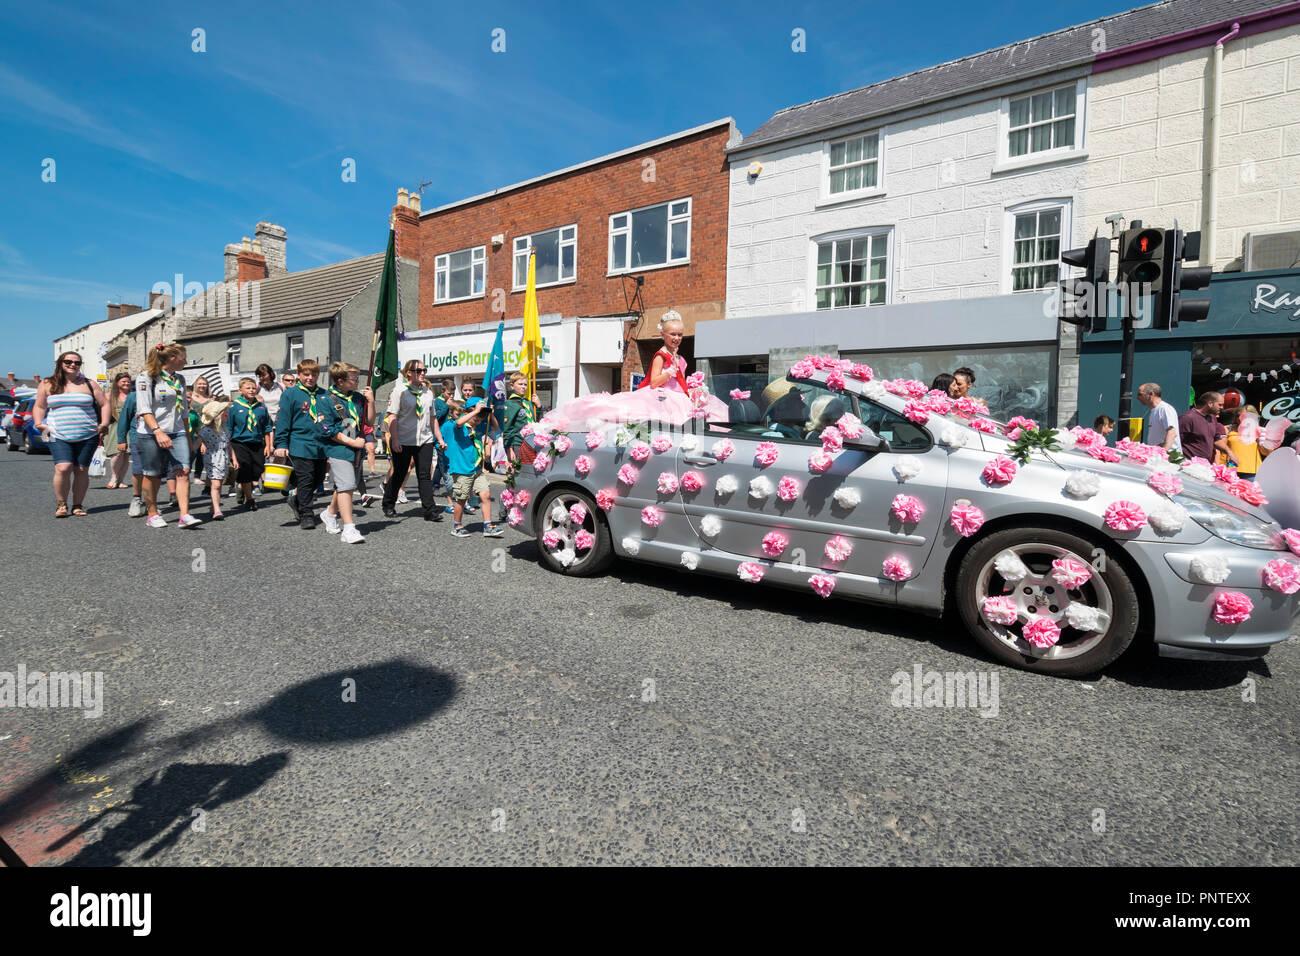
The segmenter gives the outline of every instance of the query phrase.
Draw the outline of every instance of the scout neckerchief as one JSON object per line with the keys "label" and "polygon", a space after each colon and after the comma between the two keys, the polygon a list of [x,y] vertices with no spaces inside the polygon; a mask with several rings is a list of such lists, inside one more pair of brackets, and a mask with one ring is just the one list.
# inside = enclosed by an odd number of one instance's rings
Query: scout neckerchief
{"label": "scout neckerchief", "polygon": [[339,391],[332,385],[329,392],[342,401],[354,428],[359,431],[359,411],[356,409],[350,396]]}
{"label": "scout neckerchief", "polygon": [[185,417],[185,390],[184,386],[177,377],[164,370],[161,374],[161,378],[169,387],[173,388],[175,395],[175,406],[177,415],[181,417]]}
{"label": "scout neckerchief", "polygon": [[[671,368],[670,375],[674,375],[683,392],[689,395],[690,391],[680,366],[677,362],[677,357],[666,348],[660,348],[656,354],[665,356],[665,366]],[[649,387],[650,377],[648,373],[639,385],[637,389]]]}
{"label": "scout neckerchief", "polygon": [[409,392],[412,394],[416,404],[416,409],[417,419],[422,418],[424,409],[423,401],[427,389],[425,384],[421,382],[418,393],[416,387],[408,380],[407,387]]}
{"label": "scout neckerchief", "polygon": [[247,421],[246,428],[251,433],[255,433],[257,429],[255,410],[258,403],[250,403],[244,400],[241,394],[233,400],[235,404],[245,409],[247,414]]}
{"label": "scout neckerchief", "polygon": [[317,389],[313,388],[309,390],[306,386],[299,383],[298,387],[308,394],[309,398],[309,407],[308,412],[314,423],[320,422],[323,416],[317,414],[316,405],[316,400],[319,393]]}

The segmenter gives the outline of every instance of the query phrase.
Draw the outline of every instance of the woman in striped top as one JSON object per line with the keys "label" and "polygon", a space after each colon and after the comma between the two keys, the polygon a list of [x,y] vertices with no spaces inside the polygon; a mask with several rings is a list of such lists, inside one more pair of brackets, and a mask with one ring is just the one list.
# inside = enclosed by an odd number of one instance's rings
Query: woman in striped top
{"label": "woman in striped top", "polygon": [[88,470],[102,436],[108,431],[109,406],[97,384],[82,376],[82,357],[77,352],[64,352],[58,358],[52,375],[40,383],[33,405],[33,425],[46,434],[55,464],[53,487],[56,500],[55,518],[68,516],[68,493],[71,486],[73,501],[71,515],[86,516],[83,501],[89,485]]}

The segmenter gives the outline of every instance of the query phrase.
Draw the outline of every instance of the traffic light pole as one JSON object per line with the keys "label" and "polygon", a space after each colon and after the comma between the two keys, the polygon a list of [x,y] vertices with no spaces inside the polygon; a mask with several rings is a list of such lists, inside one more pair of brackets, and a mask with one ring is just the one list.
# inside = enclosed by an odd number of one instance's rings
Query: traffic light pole
{"label": "traffic light pole", "polygon": [[1121,384],[1118,409],[1118,419],[1119,439],[1131,437],[1131,416],[1133,392],[1132,382],[1135,354],[1136,332],[1133,318],[1126,314],[1122,320]]}

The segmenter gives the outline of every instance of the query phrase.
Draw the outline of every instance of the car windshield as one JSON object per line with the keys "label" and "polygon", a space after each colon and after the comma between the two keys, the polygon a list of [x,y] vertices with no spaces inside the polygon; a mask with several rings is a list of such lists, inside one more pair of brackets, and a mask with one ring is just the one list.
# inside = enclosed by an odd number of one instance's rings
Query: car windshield
{"label": "car windshield", "polygon": [[709,384],[710,389],[728,408],[728,422],[710,422],[710,429],[745,437],[783,438],[789,440],[819,444],[822,429],[837,422],[845,413],[857,413],[857,402],[854,396],[834,391],[814,382],[785,377],[772,380],[764,373],[735,373],[714,376]]}

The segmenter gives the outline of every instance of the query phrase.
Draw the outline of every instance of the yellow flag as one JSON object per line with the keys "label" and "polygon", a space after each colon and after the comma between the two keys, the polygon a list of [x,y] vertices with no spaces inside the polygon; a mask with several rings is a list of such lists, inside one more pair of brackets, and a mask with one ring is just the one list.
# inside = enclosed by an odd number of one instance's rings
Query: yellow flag
{"label": "yellow flag", "polygon": [[535,252],[530,250],[528,265],[523,330],[521,345],[524,351],[524,363],[521,368],[527,376],[527,398],[532,399],[536,393],[536,377],[538,369],[538,360],[542,350],[542,341],[539,324],[535,277]]}

